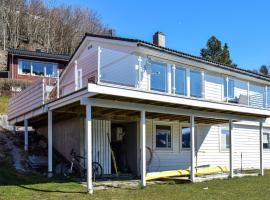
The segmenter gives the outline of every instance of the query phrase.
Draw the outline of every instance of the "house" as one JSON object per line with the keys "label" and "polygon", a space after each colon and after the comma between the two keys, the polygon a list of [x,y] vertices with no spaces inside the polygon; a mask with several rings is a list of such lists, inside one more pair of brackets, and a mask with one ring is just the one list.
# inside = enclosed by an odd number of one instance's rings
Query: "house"
{"label": "house", "polygon": [[38,48],[36,51],[31,51],[19,49],[15,49],[11,48],[12,49],[8,49],[7,64],[7,70],[1,72],[2,76],[6,78],[14,79],[19,80],[28,80],[33,81],[40,80],[44,77],[57,77],[58,68],[61,72],[65,68],[68,62],[70,57],[67,55],[55,54],[51,53],[47,53]]}
{"label": "house", "polygon": [[79,154],[87,157],[87,192],[93,192],[92,175],[92,160],[102,165],[104,174],[110,174],[115,173],[111,153],[110,142],[114,153],[119,170],[125,173],[130,173],[141,177],[142,185],[146,185],[146,173],[165,170],[170,170],[191,167],[190,181],[196,181],[195,170],[197,166],[209,165],[216,166],[227,166],[230,170],[229,176],[233,177],[237,169],[259,169],[259,175],[264,176],[264,168],[270,168],[270,124],[268,119],[270,115],[270,78],[253,72],[224,65],[171,49],[165,47],[165,35],[157,31],[153,43],[126,38],[86,34],[79,46],[72,56],[58,83],[54,87],[60,95],[49,95],[45,100],[44,89],[44,82],[39,82],[12,98],[9,105],[8,118],[10,124],[18,126],[25,126],[25,151],[28,147],[28,126],[34,127],[39,134],[45,135],[48,139],[48,175],[53,173],[52,146],[69,160],[71,148]]}

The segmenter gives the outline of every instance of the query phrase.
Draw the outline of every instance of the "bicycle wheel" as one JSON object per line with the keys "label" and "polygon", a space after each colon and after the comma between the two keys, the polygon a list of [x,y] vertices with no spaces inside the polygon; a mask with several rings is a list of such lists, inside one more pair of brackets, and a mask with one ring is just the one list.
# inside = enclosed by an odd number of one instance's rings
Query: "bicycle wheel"
{"label": "bicycle wheel", "polygon": [[103,169],[101,165],[97,162],[93,162],[92,165],[92,171],[93,177],[94,179],[98,179],[102,178],[103,174]]}

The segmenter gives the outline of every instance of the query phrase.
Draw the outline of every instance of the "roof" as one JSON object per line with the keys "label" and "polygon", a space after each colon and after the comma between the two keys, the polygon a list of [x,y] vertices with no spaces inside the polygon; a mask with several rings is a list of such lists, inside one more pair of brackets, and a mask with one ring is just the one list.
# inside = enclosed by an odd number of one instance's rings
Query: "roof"
{"label": "roof", "polygon": [[101,38],[105,39],[109,39],[123,41],[135,43],[137,43],[137,46],[141,46],[164,52],[178,56],[192,60],[203,63],[208,64],[224,69],[240,73],[257,78],[259,78],[263,80],[270,81],[270,77],[262,74],[257,73],[253,71],[227,65],[213,61],[197,56],[196,56],[186,53],[176,50],[164,47],[159,46],[152,43],[137,39],[125,38],[121,37],[117,37],[105,35],[99,35],[90,33],[86,33],[85,36]]}
{"label": "roof", "polygon": [[39,51],[31,51],[19,49],[10,48],[8,51],[8,53],[14,55],[23,56],[39,58],[50,59],[62,61],[69,61],[70,57],[69,55],[66,55],[54,53],[50,53]]}

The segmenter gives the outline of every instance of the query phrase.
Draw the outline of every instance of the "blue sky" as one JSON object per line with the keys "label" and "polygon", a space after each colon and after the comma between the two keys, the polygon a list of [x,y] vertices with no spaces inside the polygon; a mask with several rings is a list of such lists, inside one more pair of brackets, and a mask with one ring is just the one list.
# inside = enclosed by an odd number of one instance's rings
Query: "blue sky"
{"label": "blue sky", "polygon": [[135,38],[145,40],[151,42],[153,33],[160,30],[166,34],[166,46],[178,50],[195,55],[199,55],[201,47],[204,47],[208,38],[213,35],[217,36],[222,42],[228,42],[232,59],[239,67],[249,69],[257,69],[263,64],[270,64],[270,1],[256,0],[258,1],[246,0],[207,0],[201,1],[197,0],[169,0],[165,1],[157,0],[138,0],[134,1],[120,0],[59,0],[59,3],[77,5],[90,8],[96,11],[100,16],[105,24],[115,29],[118,36]]}

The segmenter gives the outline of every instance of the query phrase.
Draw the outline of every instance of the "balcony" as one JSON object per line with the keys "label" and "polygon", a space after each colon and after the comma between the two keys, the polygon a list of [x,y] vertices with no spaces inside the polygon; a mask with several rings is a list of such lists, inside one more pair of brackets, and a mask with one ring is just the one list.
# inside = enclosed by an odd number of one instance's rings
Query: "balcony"
{"label": "balcony", "polygon": [[221,102],[229,104],[235,104],[244,105],[257,108],[268,108],[270,105],[270,86],[255,82],[252,82],[247,79],[245,80],[224,74],[220,74],[174,62],[170,62],[157,58],[144,56],[133,53],[128,53],[104,48],[100,48],[98,57],[99,61],[98,70],[98,76],[97,80],[98,84],[106,84],[111,85],[155,93],[175,96],[185,98],[217,102]]}

